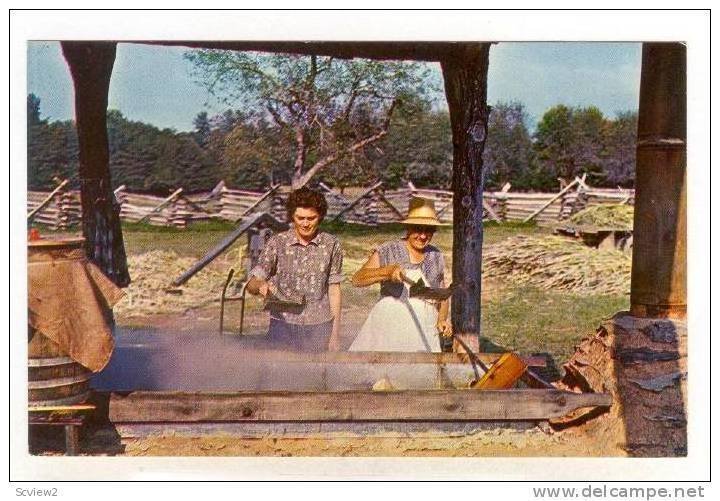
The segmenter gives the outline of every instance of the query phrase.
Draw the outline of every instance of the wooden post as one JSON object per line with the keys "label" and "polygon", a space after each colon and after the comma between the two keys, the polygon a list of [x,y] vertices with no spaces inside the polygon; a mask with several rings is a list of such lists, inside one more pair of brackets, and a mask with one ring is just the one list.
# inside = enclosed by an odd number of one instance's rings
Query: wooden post
{"label": "wooden post", "polygon": [[683,43],[644,43],[643,47],[638,130],[631,294],[631,311],[633,315],[643,317],[684,316],[687,303],[686,262],[686,49]]}
{"label": "wooden post", "polygon": [[483,165],[482,156],[487,135],[489,110],[487,106],[487,77],[490,43],[468,43],[458,45],[441,60],[446,95],[449,107],[453,139],[453,212],[454,216],[453,235],[453,281],[457,286],[452,297],[452,322],[454,332],[459,335],[469,335],[475,337],[478,343],[481,330],[481,280],[483,228],[482,224],[483,208]]}
{"label": "wooden post", "polygon": [[76,126],[79,145],[79,171],[82,207],[82,223],[87,256],[118,286],[127,286],[130,281],[119,215],[119,207],[115,203],[109,168],[109,153],[106,120],[109,84],[116,51],[116,44],[109,42],[65,42],[61,43],[64,56],[69,66],[74,85]]}

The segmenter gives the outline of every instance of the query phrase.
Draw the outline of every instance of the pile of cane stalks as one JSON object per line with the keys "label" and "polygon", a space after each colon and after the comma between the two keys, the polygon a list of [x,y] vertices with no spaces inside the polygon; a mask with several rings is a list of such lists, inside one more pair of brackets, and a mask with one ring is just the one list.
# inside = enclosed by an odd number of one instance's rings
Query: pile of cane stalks
{"label": "pile of cane stalks", "polygon": [[527,284],[548,290],[561,290],[581,294],[594,294],[605,295],[630,293],[631,256],[615,250],[600,250],[589,247],[580,242],[557,236],[516,236],[486,247],[483,252],[483,272],[485,277],[505,280],[520,284]]}
{"label": "pile of cane stalks", "polygon": [[623,204],[611,205],[598,205],[589,207],[571,216],[569,220],[574,226],[583,226],[599,228],[607,228],[627,230],[632,230],[633,226],[633,217],[634,211],[632,206]]}
{"label": "pile of cane stalks", "polygon": [[181,287],[172,287],[171,282],[195,263],[196,259],[191,257],[182,257],[171,251],[155,250],[141,254],[128,256],[128,267],[132,282],[125,290],[126,295],[113,309],[118,316],[143,316],[155,314],[184,312],[190,309],[200,307],[219,300],[219,296],[226,278],[224,274],[209,267],[199,272]]}

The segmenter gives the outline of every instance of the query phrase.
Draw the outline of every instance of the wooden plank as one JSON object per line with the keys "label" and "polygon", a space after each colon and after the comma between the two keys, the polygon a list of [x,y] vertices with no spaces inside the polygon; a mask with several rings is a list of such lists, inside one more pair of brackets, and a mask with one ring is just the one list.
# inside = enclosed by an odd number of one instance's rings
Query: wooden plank
{"label": "wooden plank", "polygon": [[326,437],[330,439],[340,439],[347,438],[357,440],[364,437],[381,436],[385,438],[401,438],[443,435],[447,438],[454,438],[458,439],[484,431],[502,429],[523,431],[536,428],[540,422],[532,421],[468,421],[394,422],[390,421],[372,422],[259,422],[255,421],[199,423],[117,423],[111,428],[123,439],[133,439],[164,435],[193,437],[206,436],[231,435],[236,438],[295,438]]}
{"label": "wooden plank", "polygon": [[141,222],[159,211],[168,204],[177,198],[182,192],[183,188],[181,187],[174,191],[171,195],[166,198],[159,204],[150,210],[146,215],[141,218],[138,222]]}
{"label": "wooden plank", "polygon": [[347,206],[338,212],[333,219],[334,222],[339,219],[341,215],[348,211],[368,195],[378,188],[383,184],[382,181],[378,181],[365,191]]}
{"label": "wooden plank", "polygon": [[488,202],[483,198],[482,204],[485,209],[491,217],[494,220],[499,223],[502,223],[502,221],[492,208]]}
{"label": "wooden plank", "polygon": [[379,194],[379,198],[390,208],[392,212],[402,220],[404,220],[406,216],[401,212],[398,209],[391,201],[386,198],[384,194],[380,193]]}
{"label": "wooden plank", "polygon": [[241,214],[238,220],[243,218],[270,196],[280,187],[280,184],[273,186],[259,198],[249,207]]}
{"label": "wooden plank", "polygon": [[262,220],[266,221],[273,226],[280,226],[281,224],[271,216],[265,212],[261,212],[254,215],[247,219],[234,230],[217,245],[179,277],[172,282],[172,286],[178,286],[183,284],[217,257],[228,248],[244,233],[250,228]]}
{"label": "wooden plank", "polygon": [[586,176],[584,173],[582,179],[577,178],[563,189],[551,199],[547,202],[540,208],[527,217],[523,222],[527,222],[531,220],[551,205],[554,201],[558,199],[564,194],[568,191],[579,182],[583,182]]}
{"label": "wooden plank", "polygon": [[57,412],[57,413],[82,411],[93,410],[96,408],[94,405],[88,404],[78,404],[76,405],[66,405],[44,406],[29,406],[28,409],[29,412]]}
{"label": "wooden plank", "polygon": [[[316,363],[343,363],[354,364],[358,363],[375,364],[468,364],[468,356],[464,353],[436,353],[414,352],[298,352],[279,350],[255,349],[243,349],[243,356],[254,361],[273,362]],[[530,367],[546,367],[546,358],[542,356],[529,356],[520,358]],[[503,354],[500,353],[476,353],[483,363],[492,364]]]}
{"label": "wooden plank", "polygon": [[56,194],[62,190],[69,182],[69,180],[65,179],[34,209],[27,215],[27,220],[28,222],[32,221],[36,214],[52,201]]}
{"label": "wooden plank", "polygon": [[612,405],[612,397],[608,394],[589,393],[585,394],[554,390],[527,389],[523,390],[447,390],[378,392],[368,391],[333,392],[249,392],[217,393],[155,392],[137,391],[125,395],[112,393],[109,400],[109,418],[112,423],[133,422],[161,422],[286,421],[320,422],[327,421],[472,421],[495,420],[542,420],[564,416],[580,408]]}

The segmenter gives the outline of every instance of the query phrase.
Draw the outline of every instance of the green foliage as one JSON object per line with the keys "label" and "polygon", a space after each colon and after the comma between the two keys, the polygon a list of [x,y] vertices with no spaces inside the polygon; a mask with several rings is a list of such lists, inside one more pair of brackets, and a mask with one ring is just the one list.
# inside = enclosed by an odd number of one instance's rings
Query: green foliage
{"label": "green foliage", "polygon": [[387,137],[377,144],[380,151],[372,158],[378,177],[389,188],[395,188],[412,181],[416,186],[444,189],[450,189],[452,178],[452,135],[448,113],[444,111],[420,110],[411,115],[401,115],[394,120]]}
{"label": "green foliage", "polygon": [[429,67],[419,63],[381,62],[370,60],[344,60],[327,57],[269,54],[213,50],[192,50],[184,55],[193,64],[197,80],[222,102],[238,106],[247,118],[245,126],[262,124],[275,139],[270,150],[266,143],[256,141],[248,131],[235,135],[234,147],[229,152],[229,161],[237,163],[245,156],[240,151],[253,151],[252,156],[259,158],[270,152],[276,164],[271,167],[274,175],[299,181],[315,165],[321,166],[324,180],[340,185],[372,179],[372,164],[364,151],[376,135],[387,128],[390,116],[400,107],[407,114],[427,107],[433,87]]}
{"label": "green foliage", "polygon": [[637,114],[632,112],[620,113],[617,120],[607,120],[599,109],[593,106],[585,108],[571,108],[560,104],[547,111],[537,126],[534,148],[537,156],[538,172],[535,177],[540,178],[543,172],[547,181],[554,177],[560,177],[568,180],[587,172],[590,184],[604,186],[631,185],[634,178],[635,146],[637,123]]}
{"label": "green foliage", "polygon": [[[28,177],[28,189],[35,190],[41,190],[54,187],[58,184],[56,180],[68,178],[76,182],[78,169],[78,144],[73,124],[69,122],[59,122],[49,123],[45,120],[39,120],[39,113],[31,112],[33,116],[28,121],[27,133]],[[39,99],[36,103],[39,107]]]}
{"label": "green foliage", "polygon": [[[115,187],[124,184],[129,190],[164,195],[181,185],[187,191],[210,190],[222,179],[230,186],[261,191],[273,183],[290,183],[295,175],[298,146],[293,128],[282,127],[267,107],[281,107],[279,99],[292,95],[283,92],[314,92],[324,97],[323,107],[318,107],[313,125],[306,128],[303,170],[381,127],[389,101],[359,91],[347,120],[331,120],[350,104],[344,92],[361,82],[373,82],[373,93],[396,92],[403,104],[393,112],[386,135],[362,148],[340,155],[313,178],[336,187],[365,186],[380,179],[388,190],[413,182],[418,187],[451,189],[453,144],[448,112],[431,106],[435,89],[432,74],[426,66],[397,63],[316,61],[318,74],[313,87],[305,87],[291,78],[308,71],[307,58],[281,59],[256,64],[282,83],[284,88],[251,77],[249,87],[236,92],[272,91],[263,109],[257,95],[237,109],[228,109],[213,117],[202,111],[195,116],[193,132],[178,132],[127,119],[118,110],[110,110],[107,117],[111,175]],[[492,107],[483,157],[486,189],[498,189],[508,181],[514,190],[557,191],[558,177],[569,179],[584,172],[593,186],[633,186],[637,112],[623,112],[611,121],[595,107],[575,108],[559,105],[547,110],[532,136],[527,127],[527,116],[522,103],[497,103]],[[69,178],[77,189],[78,143],[73,122],[49,121],[41,116],[41,100],[30,93],[28,100],[28,188],[47,191],[56,185],[55,178]],[[309,109],[295,103],[295,116],[286,110],[277,117],[302,125]],[[402,84],[392,79],[408,79]]]}
{"label": "green foliage", "polygon": [[531,187],[536,177],[533,172],[534,162],[532,139],[526,126],[527,114],[522,103],[515,102],[511,103],[498,103],[492,106],[488,126],[488,133],[483,154],[483,162],[485,170],[485,189],[500,189],[507,181],[517,188]]}

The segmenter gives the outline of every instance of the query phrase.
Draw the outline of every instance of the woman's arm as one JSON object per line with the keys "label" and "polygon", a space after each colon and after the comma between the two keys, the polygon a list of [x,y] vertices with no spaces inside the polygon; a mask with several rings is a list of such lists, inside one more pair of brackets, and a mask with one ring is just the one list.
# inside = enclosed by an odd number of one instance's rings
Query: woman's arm
{"label": "woman's arm", "polygon": [[403,281],[401,268],[398,264],[381,267],[380,264],[379,254],[376,250],[368,259],[361,269],[354,274],[351,280],[352,284],[357,287],[363,287],[389,280],[399,282]]}
{"label": "woman's arm", "polygon": [[246,289],[249,293],[266,297],[270,291],[268,280],[276,273],[277,261],[276,237],[271,237],[268,241],[263,249],[256,265],[249,273],[250,279],[248,282]]}
{"label": "woman's arm", "polygon": [[[448,298],[439,302],[438,307],[438,318],[436,326],[440,334],[445,337],[448,337],[452,336],[452,326],[451,322],[448,318],[450,309],[450,299]],[[443,255],[441,253],[438,257],[438,266],[441,271],[442,269],[441,280],[441,287],[447,287],[447,282],[445,279],[445,264]]]}
{"label": "woman's arm", "polygon": [[330,307],[333,317],[333,322],[331,334],[328,344],[328,351],[339,351],[340,347],[340,335],[341,313],[341,294],[340,283],[330,284],[328,288],[328,292]]}
{"label": "woman's arm", "polygon": [[452,325],[448,317],[450,307],[449,302],[451,300],[447,299],[439,302],[438,310],[438,318],[436,326],[441,335],[445,337],[450,337],[452,334]]}

